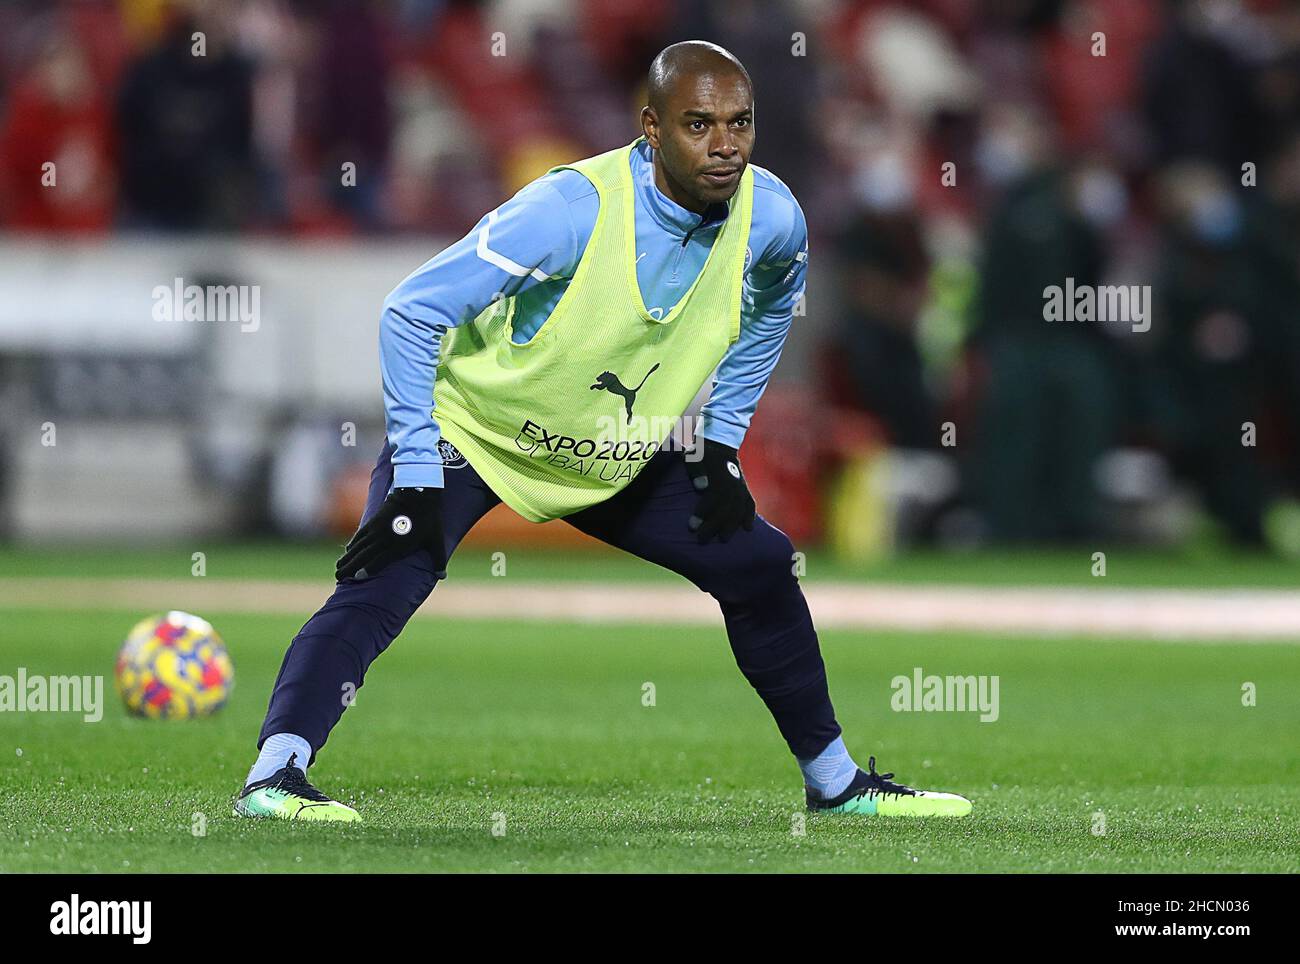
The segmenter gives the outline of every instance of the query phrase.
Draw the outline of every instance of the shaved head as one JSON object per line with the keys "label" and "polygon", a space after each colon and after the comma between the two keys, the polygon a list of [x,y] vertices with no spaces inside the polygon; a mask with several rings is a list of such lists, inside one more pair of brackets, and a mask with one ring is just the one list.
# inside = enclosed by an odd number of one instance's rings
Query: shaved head
{"label": "shaved head", "polygon": [[752,95],[752,82],[746,69],[736,57],[724,48],[706,41],[694,40],[673,44],[661,51],[652,62],[648,76],[648,101],[651,108],[662,114],[676,84],[685,77],[691,80],[702,74],[719,75],[737,74],[743,78]]}
{"label": "shaved head", "polygon": [[648,77],[648,104],[642,110],[642,132],[654,153],[655,183],[663,194],[681,206],[698,213],[731,198],[738,187],[754,143],[754,89],[747,70],[733,54],[713,43],[696,40],[673,44],[659,53],[651,64]]}

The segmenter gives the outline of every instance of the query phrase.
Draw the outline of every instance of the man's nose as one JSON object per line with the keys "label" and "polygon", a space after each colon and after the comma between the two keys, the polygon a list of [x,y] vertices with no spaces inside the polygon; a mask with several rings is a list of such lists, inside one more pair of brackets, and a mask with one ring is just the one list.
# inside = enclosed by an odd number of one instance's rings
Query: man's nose
{"label": "man's nose", "polygon": [[739,152],[733,133],[729,130],[725,130],[715,136],[710,149],[711,154],[725,158],[730,158]]}

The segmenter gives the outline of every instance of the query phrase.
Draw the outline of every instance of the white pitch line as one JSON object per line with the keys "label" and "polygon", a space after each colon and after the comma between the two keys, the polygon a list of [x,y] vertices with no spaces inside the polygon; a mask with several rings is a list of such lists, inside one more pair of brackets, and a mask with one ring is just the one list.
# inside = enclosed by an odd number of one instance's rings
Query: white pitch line
{"label": "white pitch line", "polygon": [[815,585],[808,588],[809,604],[819,625],[861,626],[935,632],[956,630],[1013,634],[1141,637],[1174,640],[1283,640],[1300,643],[1300,593],[1274,590],[1214,590],[920,586],[875,585],[864,587]]}
{"label": "white pitch line", "polygon": [[[818,628],[923,632],[971,632],[1017,636],[1070,636],[1143,638],[1176,641],[1282,641],[1300,644],[1300,593],[1281,590],[1187,590],[872,584],[864,585],[811,583],[804,586]],[[453,581],[438,587],[417,613],[417,617],[499,618],[532,621],[568,620],[591,623],[649,623],[721,626],[717,602],[687,584]],[[62,578],[15,578],[0,581],[0,607],[37,608],[106,608],[148,612],[176,608],[204,613],[249,612],[309,617],[333,589],[329,582],[279,582],[207,579],[113,580]]]}

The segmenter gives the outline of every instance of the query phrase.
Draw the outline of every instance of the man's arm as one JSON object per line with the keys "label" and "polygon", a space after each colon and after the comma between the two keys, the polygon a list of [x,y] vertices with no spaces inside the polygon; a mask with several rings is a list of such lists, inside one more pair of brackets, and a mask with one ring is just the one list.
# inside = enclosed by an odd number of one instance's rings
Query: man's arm
{"label": "man's arm", "polygon": [[508,297],[556,277],[571,277],[578,259],[578,241],[561,179],[583,177],[575,171],[561,171],[535,181],[481,220],[464,238],[447,248],[412,273],[391,292],[384,302],[380,330],[380,358],[388,441],[394,445],[394,487],[443,486],[442,465],[436,446],[441,432],[433,418],[433,389],[442,336],[448,329],[472,320],[498,297]]}
{"label": "man's arm", "polygon": [[796,200],[780,185],[788,203],[779,205],[780,223],[772,227],[771,240],[746,278],[743,294],[741,333],[719,364],[708,403],[703,407],[700,434],[705,438],[739,450],[759,400],[778,361],[792,321],[794,308],[804,293],[808,248],[806,220]]}

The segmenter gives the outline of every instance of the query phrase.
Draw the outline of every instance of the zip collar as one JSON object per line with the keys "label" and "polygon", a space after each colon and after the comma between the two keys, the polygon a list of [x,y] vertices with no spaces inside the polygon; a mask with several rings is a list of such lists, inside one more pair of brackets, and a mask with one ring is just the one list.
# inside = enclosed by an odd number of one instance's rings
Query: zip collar
{"label": "zip collar", "polygon": [[697,232],[717,230],[729,214],[729,205],[724,202],[713,203],[703,214],[697,214],[682,207],[662,193],[654,182],[653,151],[642,136],[636,143],[631,153],[631,165],[632,177],[638,196],[639,207],[647,211],[656,223],[680,242],[684,247]]}

